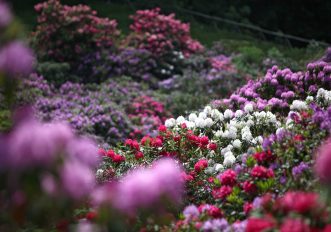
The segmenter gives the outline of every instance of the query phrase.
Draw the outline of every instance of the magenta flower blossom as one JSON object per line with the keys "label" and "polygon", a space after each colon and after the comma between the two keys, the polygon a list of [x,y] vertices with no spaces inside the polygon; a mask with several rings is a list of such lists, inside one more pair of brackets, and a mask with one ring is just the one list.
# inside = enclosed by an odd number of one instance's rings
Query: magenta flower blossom
{"label": "magenta flower blossom", "polygon": [[12,42],[9,44],[3,47],[0,51],[0,70],[10,76],[15,77],[22,75],[27,75],[31,73],[33,69],[33,67],[35,60],[33,52],[30,48],[26,47],[22,42],[16,41],[17,42]]}

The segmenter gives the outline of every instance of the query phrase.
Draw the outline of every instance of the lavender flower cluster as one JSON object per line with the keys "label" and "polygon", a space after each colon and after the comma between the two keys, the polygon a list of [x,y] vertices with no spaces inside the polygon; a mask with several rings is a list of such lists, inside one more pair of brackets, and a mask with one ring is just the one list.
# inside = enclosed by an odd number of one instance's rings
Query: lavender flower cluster
{"label": "lavender flower cluster", "polygon": [[221,105],[224,104],[232,108],[238,107],[243,108],[247,103],[251,103],[259,110],[263,110],[270,107],[273,110],[278,109],[282,111],[288,112],[289,108],[289,104],[293,99],[298,98],[304,99],[306,96],[316,94],[318,89],[321,88],[330,89],[331,85],[331,81],[330,77],[331,71],[331,65],[323,61],[319,61],[314,63],[310,63],[307,67],[307,72],[293,72],[288,68],[282,70],[275,66],[268,70],[268,71],[264,78],[255,81],[251,80],[244,86],[230,96],[230,98],[222,100]]}

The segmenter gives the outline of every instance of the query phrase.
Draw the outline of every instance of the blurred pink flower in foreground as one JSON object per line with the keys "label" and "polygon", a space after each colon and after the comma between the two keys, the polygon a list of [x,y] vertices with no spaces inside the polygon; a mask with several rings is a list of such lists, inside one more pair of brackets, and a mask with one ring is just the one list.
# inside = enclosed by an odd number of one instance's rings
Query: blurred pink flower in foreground
{"label": "blurred pink flower in foreground", "polygon": [[117,183],[105,185],[95,191],[92,197],[94,199],[94,203],[99,204],[109,204],[127,214],[132,214],[141,209],[156,209],[157,207],[162,205],[162,200],[176,204],[180,204],[183,191],[183,182],[181,176],[181,170],[173,159],[162,159],[154,163],[155,164],[150,168],[141,168],[133,171],[128,174]]}

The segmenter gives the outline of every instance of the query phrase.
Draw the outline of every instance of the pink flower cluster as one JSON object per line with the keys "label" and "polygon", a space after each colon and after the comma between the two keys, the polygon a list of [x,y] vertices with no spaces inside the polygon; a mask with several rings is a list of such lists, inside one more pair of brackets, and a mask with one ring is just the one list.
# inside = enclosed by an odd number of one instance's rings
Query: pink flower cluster
{"label": "pink flower cluster", "polygon": [[183,183],[181,179],[181,169],[174,160],[168,159],[161,159],[153,164],[151,168],[139,168],[129,173],[125,176],[117,183],[108,184],[97,189],[93,195],[94,202],[97,206],[100,205],[109,204],[126,214],[133,215],[140,209],[146,209],[155,210],[163,204],[167,202],[178,204],[181,200],[183,188]]}
{"label": "pink flower cluster", "polygon": [[63,62],[74,62],[82,56],[99,48],[106,48],[112,46],[115,38],[119,35],[116,21],[98,17],[96,11],[93,11],[89,6],[83,5],[72,6],[62,5],[59,0],[50,0],[38,4],[34,7],[38,14],[38,25],[34,35],[36,44],[35,45],[40,57],[50,58],[52,60]]}
{"label": "pink flower cluster", "polygon": [[165,120],[171,116],[169,112],[165,110],[164,105],[160,102],[159,102],[148,96],[142,96],[133,100],[132,104],[128,108],[127,113],[128,111],[128,117],[136,124],[136,128],[130,135],[130,137],[135,138],[140,137],[143,135],[150,135],[154,136],[157,135],[157,130],[160,126],[164,124]]}
{"label": "pink flower cluster", "polygon": [[224,71],[231,73],[235,73],[237,72],[236,68],[232,62],[231,63],[231,58],[224,55],[220,55],[215,57],[210,58],[210,60],[209,61],[213,69],[212,68],[211,72],[215,72]]}
{"label": "pink flower cluster", "polygon": [[190,28],[189,24],[183,23],[179,20],[175,19],[175,14],[165,15],[160,14],[160,8],[157,8],[149,10],[138,10],[135,15],[131,16],[134,22],[130,27],[134,33],[132,42],[136,44],[138,48],[146,49],[157,55],[161,55],[161,56],[173,51],[182,52],[186,56],[188,56],[199,51],[203,50],[203,46],[197,41],[192,39],[190,35]]}
{"label": "pink flower cluster", "polygon": [[[92,190],[95,183],[95,177],[93,169],[97,167],[100,160],[97,154],[97,147],[93,142],[85,138],[79,138],[74,135],[72,131],[67,125],[58,123],[52,124],[42,124],[31,118],[27,118],[19,121],[12,131],[8,134],[0,136],[0,154],[1,160],[0,171],[4,171],[20,178],[28,173],[37,171],[41,174],[35,178],[40,178],[40,188],[48,195],[59,197],[64,196],[75,199],[79,199],[89,194],[90,190]],[[25,187],[24,183],[17,182],[11,184],[10,190],[20,189]]]}

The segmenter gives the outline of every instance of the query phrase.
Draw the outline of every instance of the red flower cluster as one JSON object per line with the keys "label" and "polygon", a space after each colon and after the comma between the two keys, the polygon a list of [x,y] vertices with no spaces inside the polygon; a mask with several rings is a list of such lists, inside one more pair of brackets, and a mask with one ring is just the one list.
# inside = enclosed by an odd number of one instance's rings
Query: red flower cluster
{"label": "red flower cluster", "polygon": [[180,51],[186,56],[203,50],[203,46],[197,41],[192,39],[190,35],[190,28],[189,24],[182,23],[181,21],[175,19],[175,14],[166,15],[162,15],[159,8],[149,10],[138,10],[135,15],[131,16],[134,22],[130,27],[134,33],[132,37],[130,42],[134,44],[139,48],[146,49],[153,53],[161,56],[169,53],[173,51]]}
{"label": "red flower cluster", "polygon": [[253,158],[260,164],[267,162],[271,162],[275,160],[276,157],[274,156],[270,150],[266,151],[264,151],[256,153],[253,156]]}
{"label": "red flower cluster", "polygon": [[243,190],[248,194],[252,194],[256,193],[257,189],[256,185],[253,182],[249,181],[245,181],[242,185]]}
{"label": "red flower cluster", "polygon": [[209,138],[206,136],[202,136],[200,137],[193,134],[192,133],[191,131],[188,131],[187,136],[186,136],[189,142],[193,145],[201,148],[205,148],[209,147],[210,150],[217,149],[217,144],[211,143],[210,145],[209,142]]}
{"label": "red flower cluster", "polygon": [[269,230],[275,227],[275,221],[271,218],[266,217],[264,218],[250,218],[247,223],[246,232],[261,232]]}
{"label": "red flower cluster", "polygon": [[108,157],[115,163],[120,163],[124,161],[125,161],[125,157],[121,155],[115,153],[115,151],[111,150],[111,149],[107,151],[106,151],[103,149],[99,149],[99,154],[103,156]]}
{"label": "red flower cluster", "polygon": [[206,159],[202,159],[200,160],[194,165],[194,169],[196,172],[200,172],[206,168],[208,167],[208,163]]}
{"label": "red flower cluster", "polygon": [[229,169],[222,173],[222,174],[220,178],[220,180],[222,185],[234,186],[236,183],[236,179],[237,175],[236,175],[235,171],[231,170],[233,169]]}
{"label": "red flower cluster", "polygon": [[222,186],[222,187],[215,189],[212,191],[212,194],[215,199],[220,199],[224,200],[231,194],[233,189],[231,188],[233,187],[227,186]]}
{"label": "red flower cluster", "polygon": [[216,207],[215,205],[203,204],[198,207],[199,212],[202,213],[206,212],[208,216],[215,218],[219,218],[223,217],[223,213],[220,208]]}
{"label": "red flower cluster", "polygon": [[259,178],[259,179],[262,178],[270,178],[274,177],[274,173],[272,169],[268,169],[263,166],[256,166],[252,168],[251,173],[250,173],[252,177]]}

